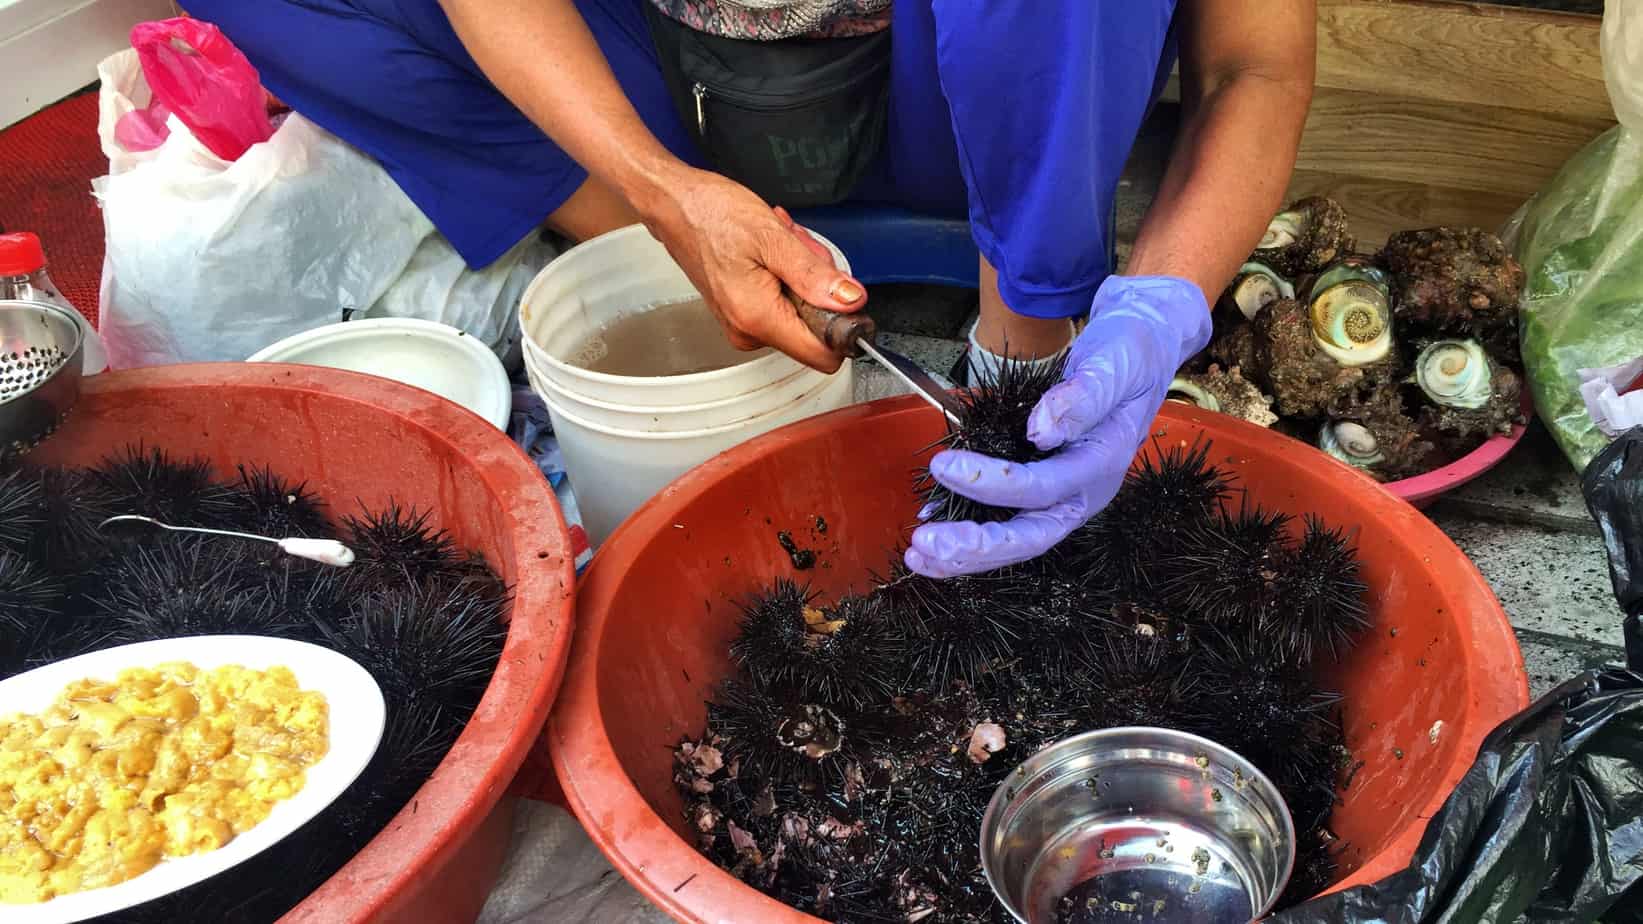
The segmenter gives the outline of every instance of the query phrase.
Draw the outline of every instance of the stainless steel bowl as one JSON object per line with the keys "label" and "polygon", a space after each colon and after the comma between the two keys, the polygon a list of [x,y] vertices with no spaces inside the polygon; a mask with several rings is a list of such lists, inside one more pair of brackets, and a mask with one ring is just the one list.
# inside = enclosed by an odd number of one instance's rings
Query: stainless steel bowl
{"label": "stainless steel bowl", "polygon": [[83,333],[75,318],[63,309],[28,301],[0,300],[0,467],[9,464],[53,432],[78,399],[82,373]]}
{"label": "stainless steel bowl", "polygon": [[1215,742],[1193,735],[1157,728],[1118,728],[1079,734],[1041,750],[1012,772],[993,797],[982,822],[981,853],[984,871],[998,899],[1022,922],[1188,921],[1203,924],[1242,924],[1268,913],[1285,888],[1295,861],[1295,832],[1288,808],[1275,786],[1248,761]]}

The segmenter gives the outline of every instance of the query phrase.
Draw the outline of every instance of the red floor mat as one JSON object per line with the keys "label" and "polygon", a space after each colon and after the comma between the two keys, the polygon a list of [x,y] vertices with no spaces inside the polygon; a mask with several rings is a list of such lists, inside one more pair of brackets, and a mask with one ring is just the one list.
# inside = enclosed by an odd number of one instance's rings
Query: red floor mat
{"label": "red floor mat", "polygon": [[38,235],[46,252],[52,279],[70,301],[95,323],[97,317],[99,284],[104,253],[103,222],[91,189],[91,180],[107,172],[107,161],[101,151],[97,133],[98,95],[91,91],[59,103],[0,132],[0,227],[7,231],[32,231]]}

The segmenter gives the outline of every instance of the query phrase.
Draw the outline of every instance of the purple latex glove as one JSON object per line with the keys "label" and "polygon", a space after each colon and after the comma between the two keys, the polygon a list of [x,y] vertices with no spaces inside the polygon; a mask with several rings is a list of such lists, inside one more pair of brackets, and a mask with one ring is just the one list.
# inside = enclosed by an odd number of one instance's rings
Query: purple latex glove
{"label": "purple latex glove", "polygon": [[933,578],[979,573],[1039,557],[1105,507],[1117,492],[1181,364],[1208,344],[1212,319],[1204,296],[1195,284],[1172,276],[1126,277],[1108,276],[1093,300],[1089,323],[1070,348],[1065,379],[1045,394],[1030,416],[1027,437],[1043,451],[1061,450],[1038,463],[1018,464],[967,451],[947,450],[933,457],[931,476],[950,489],[985,504],[1021,509],[1021,513],[1008,522],[983,524],[971,522],[927,523],[916,530],[904,559],[911,570]]}

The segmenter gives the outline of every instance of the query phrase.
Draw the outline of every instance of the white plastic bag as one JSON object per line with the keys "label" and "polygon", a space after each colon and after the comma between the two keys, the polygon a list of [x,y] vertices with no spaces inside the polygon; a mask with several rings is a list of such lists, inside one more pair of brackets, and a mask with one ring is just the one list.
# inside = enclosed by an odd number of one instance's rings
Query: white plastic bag
{"label": "white plastic bag", "polygon": [[483,271],[469,271],[449,244],[376,162],[297,114],[284,119],[269,141],[251,146],[237,161],[223,161],[200,144],[174,116],[168,120],[169,137],[155,150],[129,151],[114,136],[120,117],[149,103],[149,94],[135,51],[126,49],[102,61],[99,131],[111,172],[92,184],[103,210],[106,244],[99,322],[114,369],[182,362],[240,360],[291,334],[354,317],[391,316],[434,320],[463,329],[504,355],[509,345],[510,319],[524,284],[554,253],[533,235]]}
{"label": "white plastic bag", "polygon": [[1643,427],[1643,389],[1622,391],[1643,381],[1643,356],[1628,362],[1600,369],[1579,369],[1580,391],[1589,415],[1596,427],[1606,438],[1613,439],[1636,427]]}
{"label": "white plastic bag", "polygon": [[436,233],[426,236],[395,283],[361,317],[394,317],[432,319],[460,329],[490,345],[505,362],[518,355],[521,332],[517,319],[517,307],[524,291],[539,271],[559,253],[558,245],[539,235],[532,234],[482,271],[471,271],[443,236]]}

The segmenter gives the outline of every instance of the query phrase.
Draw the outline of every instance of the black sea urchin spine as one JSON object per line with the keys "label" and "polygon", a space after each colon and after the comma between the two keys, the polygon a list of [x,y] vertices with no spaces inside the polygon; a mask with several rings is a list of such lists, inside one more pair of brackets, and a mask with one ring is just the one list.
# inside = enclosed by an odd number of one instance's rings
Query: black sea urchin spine
{"label": "black sea urchin spine", "polygon": [[811,607],[816,596],[814,592],[789,579],[780,578],[769,588],[741,604],[742,615],[737,636],[730,646],[731,656],[757,686],[765,689],[791,686],[802,668],[795,661],[795,653],[803,652],[809,634],[804,612]]}
{"label": "black sea urchin spine", "polygon": [[110,564],[114,572],[90,601],[102,611],[110,642],[119,644],[179,637],[222,634],[287,635],[292,628],[261,585],[254,559],[241,543],[197,537],[156,536]]}
{"label": "black sea urchin spine", "polygon": [[899,621],[905,641],[906,665],[902,673],[912,687],[941,692],[955,679],[974,684],[984,673],[1016,657],[1018,649],[1035,614],[1017,576],[1010,570],[938,581],[905,572],[884,589],[892,620]]}
{"label": "black sea urchin spine", "polygon": [[336,648],[362,664],[386,688],[397,690],[399,698],[409,702],[429,702],[464,720],[476,707],[490,681],[507,635],[501,601],[452,589],[405,584],[400,587],[379,589],[356,600],[345,627],[332,641]]}
{"label": "black sea urchin spine", "polygon": [[267,467],[248,467],[241,465],[238,469],[240,479],[236,487],[245,510],[236,518],[234,529],[280,538],[293,536],[322,537],[332,534],[324,510],[324,502],[308,491],[306,483],[295,483],[282,478]]}
{"label": "black sea urchin spine", "polygon": [[350,568],[351,574],[370,586],[391,586],[423,580],[457,566],[459,562],[454,543],[447,533],[432,526],[432,512],[404,508],[391,500],[380,512],[345,517],[345,541],[356,553],[356,563]]}
{"label": "black sea urchin spine", "polygon": [[1210,444],[1202,439],[1190,444],[1154,445],[1152,452],[1142,451],[1117,494],[1104,512],[1066,540],[1067,554],[1091,575],[1099,575],[1131,593],[1161,583],[1153,566],[1179,555],[1184,533],[1206,523],[1218,510],[1230,486],[1226,474],[1208,462]]}
{"label": "black sea urchin spine", "polygon": [[1296,860],[1291,878],[1276,907],[1284,909],[1313,898],[1339,879],[1341,869],[1338,854],[1338,841],[1326,830],[1299,831]]}
{"label": "black sea urchin spine", "polygon": [[1195,730],[1230,746],[1266,772],[1273,773],[1306,741],[1321,736],[1334,743],[1332,715],[1341,698],[1339,694],[1318,689],[1308,674],[1287,660],[1278,644],[1258,631],[1243,630],[1236,633],[1213,633],[1200,638],[1193,664],[1198,690],[1197,703],[1201,727]]}
{"label": "black sea urchin spine", "polygon": [[47,469],[30,473],[37,479],[41,500],[41,520],[29,543],[31,556],[39,563],[58,573],[73,574],[87,570],[108,551],[110,538],[100,530],[101,521],[116,513],[115,502],[90,471]]}
{"label": "black sea urchin spine", "polygon": [[42,622],[59,616],[64,601],[65,587],[61,579],[39,568],[23,556],[0,551],[0,628],[9,628],[19,634],[34,631]]}
{"label": "black sea urchin spine", "polygon": [[1310,662],[1321,651],[1337,659],[1346,653],[1357,636],[1370,625],[1366,595],[1368,586],[1362,581],[1356,553],[1340,530],[1327,527],[1320,519],[1308,517],[1304,536],[1298,546],[1280,562],[1276,603],[1264,624],[1266,630],[1281,642],[1289,656],[1302,663]]}
{"label": "black sea urchin spine", "polygon": [[1150,635],[1131,632],[1116,632],[1108,635],[1096,652],[1096,659],[1090,664],[1091,686],[1082,710],[1092,720],[1091,727],[1143,726],[1174,728],[1192,727],[1198,706],[1194,699],[1195,681],[1178,647],[1166,640]]}
{"label": "black sea urchin spine", "polygon": [[288,558],[288,566],[270,568],[266,582],[267,592],[274,603],[285,615],[292,628],[292,638],[322,644],[340,636],[348,622],[356,596],[347,570]]}
{"label": "black sea urchin spine", "polygon": [[[1017,463],[1035,462],[1049,456],[1026,437],[1031,414],[1044,394],[1064,377],[1064,361],[1039,363],[1005,360],[995,383],[973,389],[962,396],[963,411],[940,445],[949,449],[966,450]],[[1018,511],[978,503],[939,484],[925,471],[918,480],[915,488],[923,495],[933,521],[998,522],[1012,518]]]}
{"label": "black sea urchin spine", "polygon": [[1281,513],[1269,513],[1249,504],[1246,497],[1237,512],[1220,512],[1182,531],[1179,552],[1166,561],[1156,562],[1155,569],[1165,574],[1163,591],[1173,609],[1209,624],[1246,629],[1255,625],[1273,604],[1288,547],[1287,534],[1290,517]]}
{"label": "black sea urchin spine", "polygon": [[1025,617],[1022,621],[1023,650],[1019,651],[1037,673],[1058,682],[1072,682],[1092,656],[1092,645],[1100,641],[1105,634],[1122,626],[1110,615],[1115,601],[1110,588],[1099,578],[1081,573],[1077,565],[1052,551],[1049,555],[1013,569]]}
{"label": "black sea urchin spine", "polygon": [[108,502],[118,513],[143,515],[174,525],[213,528],[223,528],[232,525],[241,505],[235,491],[213,481],[209,461],[197,458],[181,461],[158,449],[148,450],[138,444],[108,458],[91,473],[107,496]]}
{"label": "black sea urchin spine", "polygon": [[[709,734],[718,740],[727,762],[735,761],[747,778],[784,786],[795,786],[811,795],[824,794],[840,787],[851,755],[857,751],[859,730],[849,715],[792,700],[781,700],[742,681],[729,680],[722,683],[707,705]],[[793,726],[809,719],[813,711],[828,731],[838,732],[836,740],[808,750],[793,733]]]}
{"label": "black sea urchin spine", "polygon": [[22,556],[0,550],[0,680],[25,670],[42,636],[50,633],[62,617],[65,594],[64,584],[59,577],[39,568]]}
{"label": "black sea urchin spine", "polygon": [[755,685],[803,701],[855,709],[887,703],[896,688],[903,644],[881,597],[847,597],[828,610],[814,606],[813,593],[781,578],[769,591],[744,604],[740,633],[731,646],[731,655]]}
{"label": "black sea urchin spine", "polygon": [[0,552],[22,553],[27,550],[37,531],[44,523],[44,495],[38,477],[29,472],[17,470],[7,474],[0,474]]}
{"label": "black sea urchin spine", "polygon": [[1171,445],[1154,444],[1154,452],[1142,452],[1127,478],[1119,496],[1124,499],[1123,514],[1140,518],[1153,525],[1167,525],[1177,528],[1201,521],[1216,511],[1229,490],[1229,479],[1224,472],[1209,462],[1211,443],[1201,437],[1190,444],[1181,442]]}

